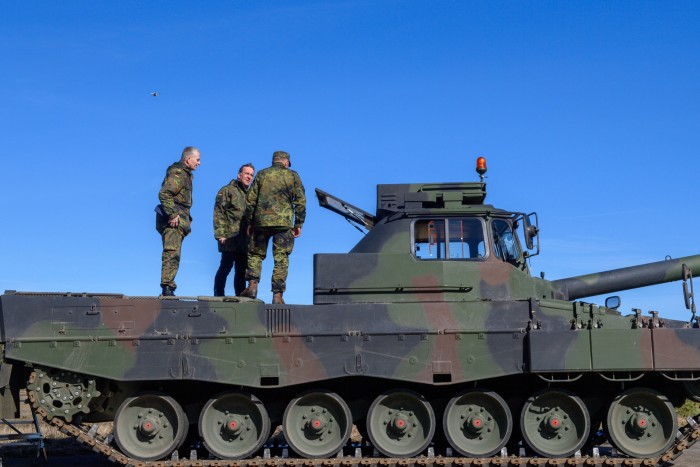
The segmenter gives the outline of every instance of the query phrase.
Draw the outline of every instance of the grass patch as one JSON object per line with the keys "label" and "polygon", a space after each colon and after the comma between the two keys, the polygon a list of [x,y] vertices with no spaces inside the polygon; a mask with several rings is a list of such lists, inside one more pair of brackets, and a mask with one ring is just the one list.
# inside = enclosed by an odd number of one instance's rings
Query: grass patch
{"label": "grass patch", "polygon": [[700,414],[700,403],[695,402],[691,400],[687,399],[684,404],[676,409],[677,414],[679,418],[679,423],[682,427],[687,423],[686,420],[687,417],[694,417]]}

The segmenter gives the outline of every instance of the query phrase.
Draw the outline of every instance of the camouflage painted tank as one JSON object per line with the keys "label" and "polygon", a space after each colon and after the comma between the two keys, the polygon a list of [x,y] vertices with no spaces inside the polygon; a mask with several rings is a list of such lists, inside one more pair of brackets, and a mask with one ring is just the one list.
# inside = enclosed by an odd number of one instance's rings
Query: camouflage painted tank
{"label": "camouflage painted tank", "polygon": [[[124,295],[6,292],[0,297],[3,357],[0,376],[2,418],[16,412],[20,388],[26,387],[31,403],[42,416],[71,430],[80,423],[113,421],[114,455],[108,438],[99,449],[128,463],[170,458],[180,447],[201,444],[217,459],[253,458],[267,445],[274,427],[281,425],[285,441],[298,458],[325,458],[343,454],[354,423],[364,439],[359,449],[391,458],[408,458],[425,454],[429,448],[440,455],[485,458],[511,452],[557,459],[590,454],[592,447],[607,440],[622,454],[635,458],[657,458],[677,444],[678,424],[674,408],[687,398],[700,399],[700,338],[692,288],[692,271],[700,271],[700,255],[554,281],[530,276],[527,258],[539,252],[536,215],[501,210],[485,204],[486,188],[482,182],[378,185],[376,213],[373,215],[317,189],[320,203],[369,231],[348,254],[316,254],[314,258],[314,305],[274,305],[232,297],[129,297]],[[656,313],[622,315],[614,298],[602,306],[575,300],[579,298],[683,279],[686,306],[693,311],[688,322],[663,319]],[[483,176],[486,164],[480,159],[478,169]]]}

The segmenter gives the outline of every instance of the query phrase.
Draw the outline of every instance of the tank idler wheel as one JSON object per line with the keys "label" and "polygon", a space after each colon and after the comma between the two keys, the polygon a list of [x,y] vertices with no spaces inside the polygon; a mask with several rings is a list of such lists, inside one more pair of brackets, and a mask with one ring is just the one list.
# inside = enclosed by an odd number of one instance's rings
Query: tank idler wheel
{"label": "tank idler wheel", "polygon": [[421,394],[405,389],[400,389],[386,392],[375,399],[369,409],[367,416],[367,429],[368,435],[374,447],[386,457],[413,457],[423,452],[431,441],[434,434],[436,422],[434,412],[430,404]]}
{"label": "tank idler wheel", "polygon": [[646,388],[633,388],[618,395],[611,404],[608,410],[605,426],[610,443],[620,451],[632,457],[645,458],[652,457],[662,454],[673,444],[678,427],[677,418],[672,404],[666,397],[654,390]]}
{"label": "tank idler wheel", "polygon": [[521,414],[521,428],[523,437],[527,444],[536,452],[545,457],[567,457],[572,455],[582,447],[588,439],[591,425],[590,415],[585,405],[580,398],[568,391],[547,389],[537,393],[529,398],[523,407]]}
{"label": "tank idler wheel", "polygon": [[260,449],[269,436],[271,424],[267,411],[261,401],[251,394],[240,392],[224,392],[207,401],[200,414],[198,426],[200,436],[209,452],[221,459],[242,459],[250,456]]}
{"label": "tank idler wheel", "polygon": [[497,453],[505,446],[509,439],[512,431],[512,416],[509,408],[505,401],[495,392],[476,389],[464,392],[452,398],[445,409],[443,420],[443,427],[444,433],[450,445],[459,453],[468,457],[488,457]]}
{"label": "tank idler wheel", "polygon": [[306,458],[323,458],[333,456],[341,450],[349,438],[352,430],[352,417],[348,406],[342,398],[333,392],[323,391],[309,391],[302,394],[290,401],[285,410],[282,425],[285,438],[290,447],[299,455]]}
{"label": "tank idler wheel", "polygon": [[126,455],[142,461],[151,461],[161,459],[169,455],[183,443],[188,430],[188,420],[181,406],[173,398],[157,392],[150,392],[127,398],[116,411],[113,431],[115,440],[121,451]]}

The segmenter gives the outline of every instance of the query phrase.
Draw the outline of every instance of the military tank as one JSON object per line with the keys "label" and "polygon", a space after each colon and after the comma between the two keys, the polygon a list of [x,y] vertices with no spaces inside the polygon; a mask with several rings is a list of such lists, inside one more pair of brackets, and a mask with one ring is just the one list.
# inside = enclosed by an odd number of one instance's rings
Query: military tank
{"label": "military tank", "polygon": [[[700,437],[697,418],[680,428],[674,408],[689,398],[700,402],[700,338],[691,273],[700,270],[700,255],[551,281],[530,275],[528,259],[540,252],[537,215],[503,210],[484,203],[486,162],[477,160],[480,182],[378,185],[375,215],[317,189],[319,203],[368,232],[349,253],[314,255],[313,305],[273,304],[236,297],[133,297],[120,294],[5,292],[0,298],[2,364],[0,368],[0,417],[7,418],[17,411],[22,387],[39,416],[123,465],[310,465],[336,463],[347,465],[537,465],[552,464],[660,465],[673,459]],[[621,314],[617,296],[600,305],[584,302],[581,298],[682,279],[688,321],[665,319],[656,312]],[[98,434],[98,422],[112,423],[108,434]],[[613,449],[600,454],[603,442]]]}

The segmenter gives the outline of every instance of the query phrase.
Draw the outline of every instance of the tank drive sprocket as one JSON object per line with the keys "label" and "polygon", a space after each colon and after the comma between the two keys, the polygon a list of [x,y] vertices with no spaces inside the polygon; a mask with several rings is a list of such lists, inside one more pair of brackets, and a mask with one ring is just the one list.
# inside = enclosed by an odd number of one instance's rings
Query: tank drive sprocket
{"label": "tank drive sprocket", "polygon": [[45,417],[50,420],[55,416],[60,416],[70,423],[78,414],[88,414],[90,411],[89,404],[102,394],[97,388],[97,382],[95,378],[67,371],[52,369],[47,370],[37,367],[30,375],[27,387],[29,400],[35,409],[43,408],[46,412]]}

